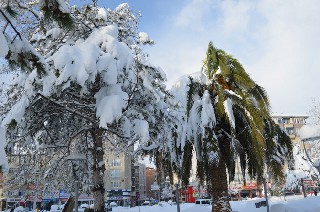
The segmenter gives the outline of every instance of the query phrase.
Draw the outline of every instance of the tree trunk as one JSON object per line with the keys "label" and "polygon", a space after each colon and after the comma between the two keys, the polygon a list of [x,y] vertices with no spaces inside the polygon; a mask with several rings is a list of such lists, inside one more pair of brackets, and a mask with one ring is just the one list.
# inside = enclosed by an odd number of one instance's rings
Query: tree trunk
{"label": "tree trunk", "polygon": [[75,203],[74,198],[75,197],[69,197],[62,211],[63,212],[72,212],[74,208]]}
{"label": "tree trunk", "polygon": [[211,183],[211,187],[209,188],[209,192],[211,193],[213,201],[212,210],[212,212],[228,212],[232,211],[231,208],[228,197],[228,186],[226,168],[225,164],[225,160],[223,156],[221,156],[219,162],[218,166],[214,166],[214,164],[211,168],[211,177],[210,181]]}
{"label": "tree trunk", "polygon": [[94,211],[97,212],[103,212],[104,210],[104,192],[105,192],[103,179],[105,167],[103,161],[103,154],[104,156],[103,147],[103,139],[102,141],[103,135],[103,130],[101,129],[95,129],[93,133],[94,143],[95,144],[93,152],[93,167],[92,165],[93,171],[93,185]]}

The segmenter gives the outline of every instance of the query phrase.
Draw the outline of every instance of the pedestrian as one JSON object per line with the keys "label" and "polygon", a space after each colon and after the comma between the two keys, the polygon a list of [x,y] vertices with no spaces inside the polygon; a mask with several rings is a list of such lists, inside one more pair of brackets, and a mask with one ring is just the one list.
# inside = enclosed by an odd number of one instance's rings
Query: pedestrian
{"label": "pedestrian", "polygon": [[314,195],[317,196],[317,190],[314,190]]}

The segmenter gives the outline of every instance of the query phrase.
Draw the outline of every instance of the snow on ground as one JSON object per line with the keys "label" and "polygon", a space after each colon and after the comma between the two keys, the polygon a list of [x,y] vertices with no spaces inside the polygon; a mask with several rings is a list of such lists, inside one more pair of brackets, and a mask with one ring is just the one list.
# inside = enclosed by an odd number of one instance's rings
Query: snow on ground
{"label": "snow on ground", "polygon": [[[269,200],[270,206],[270,212],[320,212],[320,196],[308,196],[307,198],[303,198],[303,196],[297,195],[298,196],[282,197],[273,197]],[[159,205],[149,206],[143,206],[130,208],[128,207],[113,207],[112,210],[114,212],[177,212],[177,206],[173,204],[171,205],[165,202],[161,202]],[[268,208],[264,207],[256,208],[255,203],[265,200],[264,198],[254,198],[246,200],[238,201],[231,201],[231,205],[234,212],[266,212]],[[184,203],[180,205],[181,212],[211,212],[211,205],[196,205],[193,203]],[[25,212],[25,210],[21,207],[15,208],[15,212]],[[53,210],[53,212],[61,212],[61,210]],[[83,209],[79,209],[79,212],[83,212]]]}
{"label": "snow on ground", "polygon": [[[270,212],[320,212],[320,197],[309,196],[308,198],[303,198],[303,196],[291,196],[286,198],[272,197],[270,200]],[[130,208],[116,207],[111,211],[122,212],[177,212],[176,205],[170,205],[166,203],[162,203],[162,206],[157,205],[153,206],[141,206],[139,211],[139,207]],[[240,201],[232,201],[231,204],[233,211],[242,212],[266,212],[268,208],[264,207],[256,208],[255,203],[259,202],[266,199],[256,198]],[[202,206],[196,205],[192,203],[181,204],[181,212],[211,212],[211,206]]]}

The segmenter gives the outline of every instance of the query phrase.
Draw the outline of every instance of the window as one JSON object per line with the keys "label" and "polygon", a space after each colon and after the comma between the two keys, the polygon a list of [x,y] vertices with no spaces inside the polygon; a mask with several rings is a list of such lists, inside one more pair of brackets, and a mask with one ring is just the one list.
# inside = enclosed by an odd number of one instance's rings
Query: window
{"label": "window", "polygon": [[121,186],[121,181],[117,180],[118,181],[111,181],[111,186],[114,188],[120,188]]}
{"label": "window", "polygon": [[112,159],[111,162],[111,166],[121,166],[121,160],[119,159]]}
{"label": "window", "polygon": [[115,169],[117,170],[111,170],[111,177],[121,177],[121,170],[119,170]]}

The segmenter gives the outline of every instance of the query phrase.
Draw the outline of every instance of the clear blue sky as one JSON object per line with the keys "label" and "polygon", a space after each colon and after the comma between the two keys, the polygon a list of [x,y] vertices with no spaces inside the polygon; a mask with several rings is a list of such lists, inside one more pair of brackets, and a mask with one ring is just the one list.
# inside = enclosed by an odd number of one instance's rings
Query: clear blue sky
{"label": "clear blue sky", "polygon": [[196,72],[200,70],[208,42],[212,40],[215,45],[231,54],[241,62],[253,79],[266,89],[270,99],[273,112],[278,113],[285,113],[304,114],[308,112],[312,104],[312,99],[320,100],[320,12],[320,0],[261,0],[257,1],[245,0],[161,0],[154,1],[146,0],[129,0],[125,1],[113,0],[99,1],[100,5],[114,9],[119,3],[128,2],[133,11],[142,11],[140,30],[147,33],[156,43],[153,47],[144,49],[150,53],[151,61],[162,68],[167,74],[169,87],[182,75]]}

